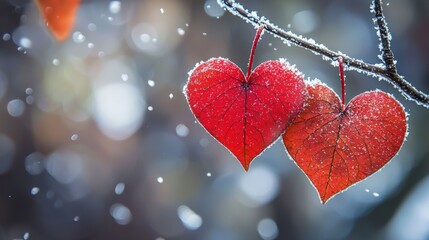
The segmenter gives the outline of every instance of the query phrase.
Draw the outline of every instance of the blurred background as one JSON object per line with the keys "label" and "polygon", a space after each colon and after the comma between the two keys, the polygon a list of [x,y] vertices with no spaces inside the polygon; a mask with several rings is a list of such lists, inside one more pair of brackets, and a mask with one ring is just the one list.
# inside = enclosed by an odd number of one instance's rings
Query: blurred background
{"label": "blurred background", "polygon": [[[394,94],[409,112],[409,135],[399,154],[383,169],[322,205],[315,190],[300,169],[288,157],[280,140],[254,161],[246,174],[235,158],[200,126],[189,109],[182,91],[190,70],[200,61],[219,56],[229,58],[245,70],[255,30],[251,25],[221,9],[214,0],[125,0],[119,1],[83,0],[79,8],[74,28],[66,41],[57,43],[46,28],[33,0],[1,0],[0,5],[0,239],[185,239],[222,240],[259,239],[429,239],[429,110],[406,99],[390,84],[356,72],[346,72],[348,99],[364,91],[378,89]],[[332,49],[372,63],[379,63],[378,41],[369,10],[370,1],[340,0],[264,0],[242,0],[242,4],[287,30],[312,38]],[[398,62],[399,73],[421,90],[429,93],[429,0],[389,0],[383,5],[393,37],[392,46]],[[270,59],[286,58],[310,79],[318,78],[340,93],[338,70],[308,51],[288,45],[268,34],[264,34],[256,51],[255,65]]]}

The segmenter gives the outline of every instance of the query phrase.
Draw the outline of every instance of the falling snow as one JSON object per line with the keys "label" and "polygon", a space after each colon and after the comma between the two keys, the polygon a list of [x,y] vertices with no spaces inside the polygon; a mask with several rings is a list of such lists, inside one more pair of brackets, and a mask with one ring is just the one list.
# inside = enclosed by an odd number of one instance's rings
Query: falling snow
{"label": "falling snow", "polygon": [[267,240],[269,240],[276,239],[278,235],[278,227],[276,223],[273,219],[267,218],[260,220],[257,226],[257,230],[262,239]]}
{"label": "falling snow", "polygon": [[124,74],[126,73],[122,74],[121,75],[121,79],[124,81],[128,81],[129,77],[128,78],[128,74]]}
{"label": "falling snow", "polygon": [[120,195],[124,192],[125,188],[125,184],[122,182],[118,183],[115,187],[115,193],[116,195]]}
{"label": "falling snow", "polygon": [[30,95],[26,97],[26,101],[25,102],[30,105],[34,103],[34,97],[31,95]]}
{"label": "falling snow", "polygon": [[33,195],[37,195],[38,194],[40,189],[37,187],[33,187],[31,190],[31,194]]}
{"label": "falling snow", "polygon": [[97,29],[97,28],[96,24],[92,23],[89,23],[88,26],[88,30],[92,32],[96,31]]}
{"label": "falling snow", "polygon": [[52,63],[54,66],[58,66],[60,64],[60,60],[56,58],[55,57],[52,61]]}
{"label": "falling snow", "polygon": [[116,14],[120,12],[121,8],[121,2],[119,1],[111,1],[109,5],[109,9],[112,14]]}
{"label": "falling snow", "polygon": [[182,205],[178,207],[177,212],[179,218],[182,222],[185,227],[190,230],[196,230],[201,227],[202,223],[203,223],[202,218],[191,209],[188,206]]}
{"label": "falling snow", "polygon": [[9,101],[7,105],[7,110],[9,114],[13,117],[19,117],[24,114],[26,108],[25,105],[24,101],[23,101],[19,99],[14,99],[10,101]]}
{"label": "falling snow", "polygon": [[114,203],[110,208],[110,213],[114,220],[120,225],[126,225],[130,223],[132,219],[132,214],[128,207],[124,206],[125,205],[118,203]]}
{"label": "falling snow", "polygon": [[78,134],[74,134],[69,138],[73,141],[74,141],[78,140],[78,136],[79,138]]}
{"label": "falling snow", "polygon": [[4,33],[2,38],[4,42],[5,41],[9,41],[11,37],[12,36],[8,33]]}
{"label": "falling snow", "polygon": [[73,41],[76,43],[83,43],[86,39],[86,38],[81,32],[77,31],[78,32],[74,32],[72,36],[73,37]]}
{"label": "falling snow", "polygon": [[154,87],[155,86],[155,82],[152,80],[148,80],[147,82],[150,87]]}
{"label": "falling snow", "polygon": [[176,127],[176,134],[181,137],[185,137],[189,135],[189,129],[186,125],[182,124],[178,124]]}
{"label": "falling snow", "polygon": [[31,95],[33,93],[33,89],[31,88],[27,88],[26,87],[25,92],[27,95]]}
{"label": "falling snow", "polygon": [[32,41],[28,38],[25,37],[21,38],[19,42],[20,46],[22,46],[24,48],[28,49],[32,47]]}
{"label": "falling snow", "polygon": [[177,28],[177,33],[181,36],[185,35],[185,31],[181,28]]}

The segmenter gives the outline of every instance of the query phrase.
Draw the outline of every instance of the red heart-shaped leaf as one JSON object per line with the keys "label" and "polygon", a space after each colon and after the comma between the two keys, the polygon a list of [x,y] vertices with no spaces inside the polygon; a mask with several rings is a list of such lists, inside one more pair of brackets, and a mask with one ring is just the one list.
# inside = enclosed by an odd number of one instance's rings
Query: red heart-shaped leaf
{"label": "red heart-shaped leaf", "polygon": [[247,171],[252,160],[277,139],[297,116],[301,110],[306,98],[306,89],[301,74],[285,61],[267,61],[256,67],[247,79],[239,68],[228,59],[216,58],[203,63],[197,66],[190,75],[189,79],[184,91],[191,109],[198,120],[208,132],[235,155]]}
{"label": "red heart-shaped leaf", "polygon": [[287,130],[283,136],[283,140],[287,150],[291,157],[307,176],[318,191],[320,199],[324,203],[337,193],[344,190],[353,184],[362,180],[379,170],[398,152],[404,141],[407,129],[406,116],[404,109],[392,96],[378,90],[357,95],[342,111],[342,105],[337,95],[328,87],[319,83],[307,84],[309,97],[302,111],[295,121]]}
{"label": "red heart-shaped leaf", "polygon": [[47,26],[51,31],[56,39],[61,41],[67,38],[70,32],[73,27],[76,13],[80,2],[80,0],[37,0],[40,12],[44,19]]}

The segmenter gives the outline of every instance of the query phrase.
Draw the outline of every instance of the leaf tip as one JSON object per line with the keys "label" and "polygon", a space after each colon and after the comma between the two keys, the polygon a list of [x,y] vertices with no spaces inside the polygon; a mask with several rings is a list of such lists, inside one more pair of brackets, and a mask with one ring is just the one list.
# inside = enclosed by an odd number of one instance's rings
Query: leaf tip
{"label": "leaf tip", "polygon": [[248,172],[250,165],[249,163],[244,163],[246,164],[242,164],[243,169],[244,167],[245,172]]}
{"label": "leaf tip", "polygon": [[320,198],[320,201],[322,205],[324,205],[331,199],[329,198],[323,197],[325,198]]}

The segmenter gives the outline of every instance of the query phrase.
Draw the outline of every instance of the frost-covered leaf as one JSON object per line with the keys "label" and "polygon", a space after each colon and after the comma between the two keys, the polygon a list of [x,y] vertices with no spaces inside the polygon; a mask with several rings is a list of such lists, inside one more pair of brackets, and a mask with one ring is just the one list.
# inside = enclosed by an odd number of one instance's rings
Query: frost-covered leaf
{"label": "frost-covered leaf", "polygon": [[283,136],[283,140],[288,153],[308,177],[317,190],[323,204],[337,193],[362,180],[379,170],[394,157],[402,145],[407,131],[406,114],[399,102],[385,92],[375,91],[363,93],[352,99],[343,112],[340,100],[336,94],[328,87],[319,83],[307,85],[309,97],[304,108],[293,124],[287,130]]}
{"label": "frost-covered leaf", "polygon": [[190,74],[188,83],[184,91],[191,109],[198,120],[208,132],[234,154],[247,172],[251,161],[278,138],[296,117],[301,110],[307,96],[304,82],[301,75],[295,68],[284,61],[267,61],[256,67],[247,80],[239,68],[229,60],[220,58],[215,58],[199,64]]}

